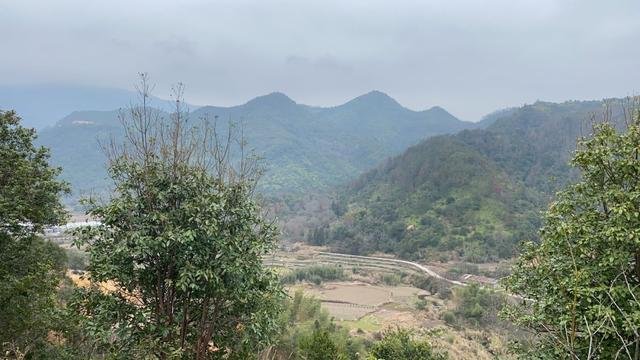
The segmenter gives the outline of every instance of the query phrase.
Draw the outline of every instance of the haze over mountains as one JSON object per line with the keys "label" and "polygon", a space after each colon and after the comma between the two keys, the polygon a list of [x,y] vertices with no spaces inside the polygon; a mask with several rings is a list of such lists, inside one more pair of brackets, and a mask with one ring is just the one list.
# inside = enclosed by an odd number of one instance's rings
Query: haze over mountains
{"label": "haze over mountains", "polygon": [[[282,93],[274,93],[256,98],[242,105],[228,107],[206,106],[194,110],[190,116],[194,118],[208,117],[223,124],[230,121],[243,123],[248,143],[266,160],[267,172],[262,182],[262,189],[269,194],[288,192],[320,191],[347,181],[375,165],[386,157],[398,154],[408,147],[427,137],[451,133],[480,126],[474,123],[461,121],[440,107],[435,107],[422,111],[409,110],[384,93],[373,91],[339,106],[323,108],[299,104]],[[111,135],[118,136],[122,133],[116,110],[103,111],[76,111],[63,118],[53,126],[40,131],[39,143],[51,148],[53,163],[64,168],[63,177],[71,182],[76,194],[88,191],[102,191],[105,186],[104,156],[98,145],[98,139],[104,139]]]}
{"label": "haze over mountains", "polygon": [[112,110],[125,106],[135,99],[135,92],[121,89],[71,85],[49,84],[47,85],[28,85],[16,86],[0,85],[0,109],[5,110],[15,110],[23,119],[25,126],[33,127],[40,129],[54,125],[56,121],[74,111],[85,110]]}
{"label": "haze over mountains", "polygon": [[[137,101],[138,92],[117,88],[90,86],[55,84],[41,84],[39,85],[0,85],[0,110],[15,110],[23,119],[25,126],[41,129],[54,125],[57,121],[75,111],[108,111],[129,106]],[[170,110],[170,101],[156,97],[152,97],[157,107],[164,110]],[[193,110],[197,106],[189,105]]]}

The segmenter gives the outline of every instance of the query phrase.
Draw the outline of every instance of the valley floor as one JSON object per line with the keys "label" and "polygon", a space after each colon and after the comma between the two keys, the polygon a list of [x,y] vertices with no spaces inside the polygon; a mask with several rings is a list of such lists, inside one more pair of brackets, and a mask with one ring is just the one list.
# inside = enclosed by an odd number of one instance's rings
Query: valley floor
{"label": "valley floor", "polygon": [[451,294],[450,288],[439,293],[421,289],[411,285],[409,279],[413,276],[430,276],[434,274],[446,287],[466,286],[462,281],[445,279],[446,265],[426,267],[422,270],[408,262],[395,263],[396,259],[379,257],[351,257],[323,252],[324,248],[296,245],[289,251],[276,253],[268,262],[285,274],[312,267],[337,267],[342,269],[345,275],[344,279],[317,282],[301,281],[289,285],[288,289],[291,294],[299,290],[320,300],[322,308],[328,312],[338,326],[347,328],[352,335],[376,339],[386,330],[399,327],[408,328],[429,339],[435,347],[448,353],[451,359],[482,359],[509,358],[505,338],[499,328],[488,326],[469,326],[447,323],[445,314],[452,311],[455,306],[455,294],[446,296],[442,293]]}

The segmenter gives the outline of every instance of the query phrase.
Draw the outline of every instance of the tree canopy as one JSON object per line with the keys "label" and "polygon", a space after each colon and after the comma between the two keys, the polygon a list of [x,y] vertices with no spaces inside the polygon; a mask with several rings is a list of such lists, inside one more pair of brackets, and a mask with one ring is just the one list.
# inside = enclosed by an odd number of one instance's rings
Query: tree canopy
{"label": "tree canopy", "polygon": [[36,137],[36,133],[34,129],[25,128],[20,125],[21,120],[14,111],[0,112],[0,233],[16,235],[37,232],[42,230],[43,226],[59,224],[65,216],[64,206],[60,203],[60,196],[68,191],[68,185],[56,179],[60,172],[60,168],[51,167],[48,162],[49,156],[49,150],[43,147],[36,147],[33,143]]}
{"label": "tree canopy", "polygon": [[393,331],[388,331],[384,336],[382,340],[374,344],[371,350],[370,357],[371,360],[411,360],[415,359],[432,360],[444,360],[448,358],[445,355],[435,352],[427,341],[423,341],[413,338],[409,331],[401,329]]}
{"label": "tree canopy", "polygon": [[640,355],[640,287],[640,141],[640,119],[636,119],[623,131],[618,131],[609,121],[595,125],[593,135],[580,141],[571,163],[581,171],[581,180],[560,192],[545,214],[540,244],[529,243],[520,257],[511,276],[506,279],[505,284],[508,291],[519,294],[525,299],[522,305],[508,309],[505,315],[537,333],[537,344],[525,358],[571,358],[575,359],[618,358],[637,359]]}
{"label": "tree canopy", "polygon": [[252,194],[260,169],[244,151],[242,139],[236,137],[232,126],[223,136],[206,119],[192,124],[182,106],[181,89],[176,94],[176,110],[169,119],[163,119],[147,104],[148,79],[143,75],[141,87],[141,104],[121,116],[126,128],[126,144],[109,146],[109,172],[115,184],[115,194],[105,204],[91,203],[89,213],[101,222],[101,226],[84,228],[77,233],[79,246],[86,246],[90,256],[89,273],[94,284],[110,284],[112,291],[104,291],[97,285],[87,291],[76,304],[80,313],[87,314],[84,327],[91,332],[97,351],[132,357],[154,354],[157,358],[185,358],[208,359],[224,358],[245,359],[255,355],[273,339],[283,293],[274,273],[263,265],[262,257],[275,246],[276,230],[273,224],[265,219]]}
{"label": "tree canopy", "polygon": [[45,226],[59,224],[64,221],[66,215],[59,197],[68,190],[66,183],[56,180],[60,170],[48,165],[49,153],[47,149],[34,147],[35,131],[20,126],[21,119],[12,111],[0,112],[0,333],[0,347],[6,355],[19,356],[46,357],[51,346],[46,340],[49,331],[54,327],[55,317],[56,291],[63,277],[65,266],[65,255],[59,247],[42,239],[41,232]]}

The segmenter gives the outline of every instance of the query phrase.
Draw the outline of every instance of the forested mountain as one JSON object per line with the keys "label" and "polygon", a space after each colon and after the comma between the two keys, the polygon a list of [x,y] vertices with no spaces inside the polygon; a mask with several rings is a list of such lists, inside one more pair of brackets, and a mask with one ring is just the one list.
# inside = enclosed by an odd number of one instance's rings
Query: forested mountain
{"label": "forested mountain", "polygon": [[[413,111],[405,108],[384,93],[373,91],[339,106],[327,108],[315,107],[298,104],[282,93],[274,93],[256,98],[242,105],[230,107],[205,106],[197,109],[189,115],[193,119],[206,117],[223,125],[231,121],[243,124],[246,141],[266,160],[267,172],[262,182],[263,190],[271,194],[323,190],[350,180],[373,166],[386,157],[397,154],[424,138],[479,126],[477,124],[461,121],[437,106],[424,111]],[[63,178],[70,181],[76,194],[93,189],[101,191],[105,185],[104,157],[98,144],[98,138],[107,138],[109,134],[120,136],[121,130],[116,111],[83,111],[72,113],[53,126],[42,131],[38,141],[51,149],[53,163],[64,168]]]}
{"label": "forested mountain", "polygon": [[61,120],[53,127],[40,131],[36,142],[49,148],[52,154],[52,163],[63,168],[62,178],[71,183],[74,196],[83,195],[92,190],[102,191],[106,183],[106,158],[101,148],[100,142],[108,140],[111,135],[121,136],[122,132],[118,119],[118,110],[112,111],[77,111],[70,114]]}
{"label": "forested mountain", "polygon": [[[580,102],[573,101],[559,104],[540,102],[495,114],[493,123],[485,129],[466,130],[454,135],[438,136],[425,140],[363,175],[342,191],[333,207],[338,216],[337,222],[316,229],[309,234],[309,241],[319,244],[329,243],[340,250],[355,253],[366,253],[374,251],[394,252],[404,257],[416,258],[437,253],[446,258],[461,257],[469,261],[483,261],[514,256],[519,241],[536,238],[536,231],[540,225],[539,212],[548,202],[558,188],[577,177],[567,164],[578,137],[589,134],[591,114],[602,114],[604,103],[596,101]],[[614,120],[621,121],[620,112],[616,110],[613,114]]]}

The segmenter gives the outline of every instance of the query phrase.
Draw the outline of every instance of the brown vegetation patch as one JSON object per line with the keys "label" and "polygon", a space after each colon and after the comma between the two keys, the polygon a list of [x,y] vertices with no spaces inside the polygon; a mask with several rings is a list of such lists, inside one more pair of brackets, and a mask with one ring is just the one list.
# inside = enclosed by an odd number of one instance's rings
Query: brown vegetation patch
{"label": "brown vegetation patch", "polygon": [[376,286],[360,283],[332,283],[320,291],[320,299],[325,300],[336,300],[349,303],[362,305],[377,306],[382,304],[390,300],[392,295],[391,291],[383,287]]}

